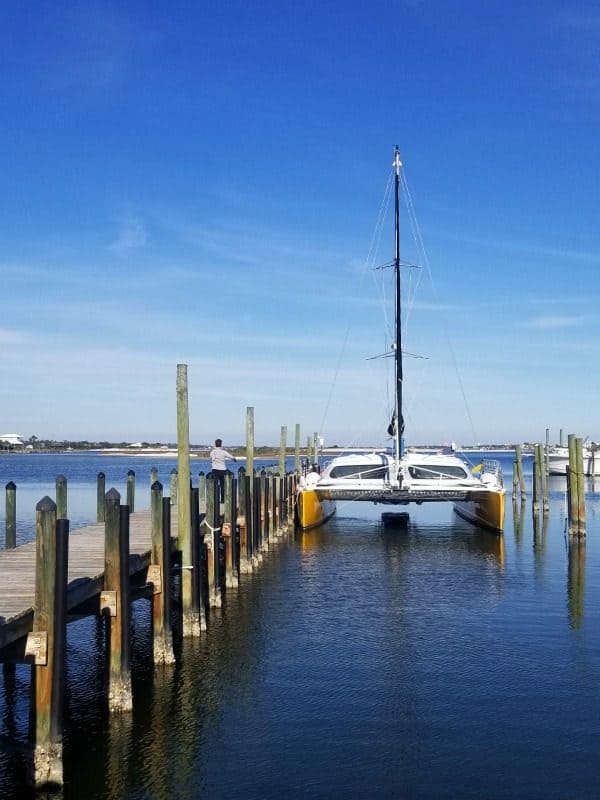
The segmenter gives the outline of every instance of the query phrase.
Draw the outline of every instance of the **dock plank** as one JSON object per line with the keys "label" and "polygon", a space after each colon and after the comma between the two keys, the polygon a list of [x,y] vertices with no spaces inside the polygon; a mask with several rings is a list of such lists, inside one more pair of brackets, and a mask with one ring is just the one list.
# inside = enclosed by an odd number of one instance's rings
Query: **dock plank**
{"label": "dock plank", "polygon": [[[25,636],[32,628],[35,591],[35,566],[36,546],[34,541],[13,549],[0,551],[0,649]],[[72,609],[97,595],[102,590],[104,569],[104,524],[96,523],[71,531],[69,538],[69,560],[67,598],[67,609]],[[130,575],[134,575],[150,563],[151,543],[151,520],[149,511],[131,513],[130,520]],[[177,537],[177,509],[174,505],[171,515],[171,538]]]}

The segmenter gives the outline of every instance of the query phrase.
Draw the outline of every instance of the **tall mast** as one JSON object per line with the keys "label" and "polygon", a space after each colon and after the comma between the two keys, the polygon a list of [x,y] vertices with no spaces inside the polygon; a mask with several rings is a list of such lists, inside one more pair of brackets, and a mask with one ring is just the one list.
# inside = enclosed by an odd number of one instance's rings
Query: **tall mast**
{"label": "tall mast", "polygon": [[395,189],[395,250],[394,265],[395,287],[395,341],[394,345],[395,353],[395,400],[394,423],[395,451],[397,458],[401,456],[401,439],[404,429],[404,422],[402,410],[402,390],[403,376],[402,355],[401,322],[400,245],[399,200],[401,160],[398,146],[396,146],[394,155]]}

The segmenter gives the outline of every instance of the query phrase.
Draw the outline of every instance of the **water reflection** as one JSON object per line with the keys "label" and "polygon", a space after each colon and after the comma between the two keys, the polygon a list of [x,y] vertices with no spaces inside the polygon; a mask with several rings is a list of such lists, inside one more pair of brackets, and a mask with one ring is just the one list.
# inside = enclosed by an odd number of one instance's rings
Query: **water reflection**
{"label": "water reflection", "polygon": [[539,567],[543,565],[546,551],[547,537],[549,521],[549,514],[533,513],[533,549],[535,565]]}
{"label": "water reflection", "polygon": [[569,537],[568,546],[568,562],[567,593],[569,624],[574,629],[582,628],[584,613],[585,578],[586,566],[586,540],[573,537]]}
{"label": "water reflection", "polygon": [[522,542],[522,536],[525,520],[526,503],[523,499],[520,503],[515,499],[513,499],[512,507],[513,511],[513,528],[514,536],[517,547],[520,547]]}

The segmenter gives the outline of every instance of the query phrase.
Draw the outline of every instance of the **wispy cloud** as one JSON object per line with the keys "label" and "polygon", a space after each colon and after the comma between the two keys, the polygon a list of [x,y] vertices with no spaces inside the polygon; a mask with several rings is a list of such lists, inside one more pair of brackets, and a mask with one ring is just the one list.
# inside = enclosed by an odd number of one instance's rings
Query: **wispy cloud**
{"label": "wispy cloud", "polygon": [[26,337],[21,331],[16,330],[4,329],[0,328],[0,344],[12,344],[19,343],[25,341]]}
{"label": "wispy cloud", "polygon": [[129,213],[120,218],[119,223],[119,228],[116,240],[110,246],[110,250],[122,256],[132,250],[143,247],[148,243],[148,235],[146,227],[141,219]]}
{"label": "wispy cloud", "polygon": [[579,327],[586,323],[587,318],[583,316],[568,316],[544,316],[522,322],[519,327],[530,329],[543,330],[552,330]]}

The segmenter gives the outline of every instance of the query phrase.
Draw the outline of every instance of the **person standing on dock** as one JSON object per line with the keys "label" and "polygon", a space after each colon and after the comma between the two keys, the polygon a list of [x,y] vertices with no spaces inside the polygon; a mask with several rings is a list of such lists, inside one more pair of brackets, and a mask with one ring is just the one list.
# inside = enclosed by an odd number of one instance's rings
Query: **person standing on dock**
{"label": "person standing on dock", "polygon": [[225,476],[227,472],[226,459],[230,459],[236,462],[236,458],[222,447],[222,440],[218,437],[215,441],[215,446],[210,450],[211,468],[213,476],[217,479],[219,487],[219,501],[222,502],[224,497],[224,492]]}

